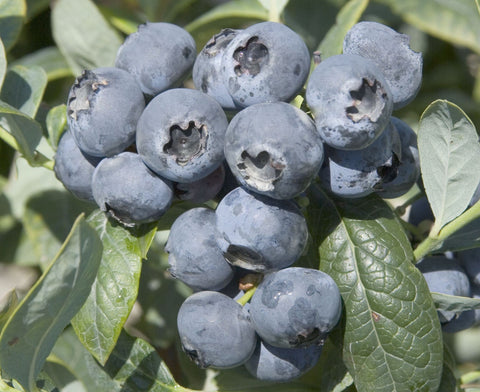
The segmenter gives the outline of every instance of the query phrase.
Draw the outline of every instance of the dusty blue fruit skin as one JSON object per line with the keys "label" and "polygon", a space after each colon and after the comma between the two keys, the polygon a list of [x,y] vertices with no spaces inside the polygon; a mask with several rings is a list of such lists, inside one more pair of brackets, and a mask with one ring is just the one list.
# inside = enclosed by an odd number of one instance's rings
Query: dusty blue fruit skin
{"label": "dusty blue fruit skin", "polygon": [[289,101],[301,90],[307,78],[310,67],[310,57],[308,49],[300,36],[285,25],[274,22],[263,22],[252,25],[238,33],[229,44],[224,53],[221,73],[224,78],[224,82],[230,94],[236,103],[242,107],[264,102]]}
{"label": "dusty blue fruit skin", "polygon": [[410,190],[420,177],[420,166],[417,142],[417,135],[410,126],[403,121],[395,117],[391,117],[391,121],[398,133],[401,142],[400,155],[398,158],[399,162],[397,169],[397,175],[392,181],[386,182],[382,182],[381,189],[377,188],[376,192],[382,197],[387,199],[400,197]]}
{"label": "dusty blue fruit skin", "polygon": [[281,102],[252,105],[238,113],[231,121],[227,129],[225,141],[225,158],[232,172],[241,185],[253,191],[278,199],[290,199],[302,193],[317,175],[323,161],[324,153],[322,141],[312,120],[301,110],[289,104]]}
{"label": "dusty blue fruit skin", "polygon": [[225,167],[222,163],[219,167],[207,176],[191,183],[174,183],[174,192],[176,197],[181,200],[190,201],[196,203],[203,203],[213,199],[219,193],[223,186],[225,178]]}
{"label": "dusty blue fruit skin", "polygon": [[118,68],[110,67],[84,71],[75,81],[69,92],[67,104],[67,118],[69,128],[79,148],[87,154],[96,157],[110,157],[123,151],[134,142],[137,122],[145,107],[145,102],[143,94],[134,78],[127,72]]}
{"label": "dusty blue fruit skin", "polygon": [[185,300],[179,310],[177,318],[177,325],[183,350],[199,367],[204,368],[210,367],[222,369],[235,367],[243,364],[249,359],[255,349],[257,337],[251,321],[242,306],[227,296],[218,292],[210,291],[202,291],[192,295]]}
{"label": "dusty blue fruit skin", "polygon": [[227,261],[236,266],[253,271],[264,272],[276,270],[290,266],[300,257],[307,243],[308,231],[305,219],[298,208],[291,200],[277,200],[251,192],[241,187],[238,187],[226,195],[219,203],[216,210],[216,225],[221,234],[219,245],[222,250]]}
{"label": "dusty blue fruit skin", "polygon": [[323,271],[299,267],[290,267],[265,275],[264,280],[260,283],[251,300],[250,313],[251,318],[258,335],[266,342],[276,347],[292,348],[297,347],[305,347],[322,341],[338,322],[340,318],[342,309],[342,303],[339,290],[333,279]]}
{"label": "dusty blue fruit skin", "polygon": [[154,23],[148,22],[138,27],[138,31],[129,35],[119,49],[116,56],[115,66],[125,70],[133,75],[146,95],[154,96],[167,89],[178,85],[193,66],[196,56],[196,45],[192,36],[185,29],[173,24],[160,22]]}
{"label": "dusty blue fruit skin", "polygon": [[205,93],[216,99],[225,110],[237,110],[241,108],[232,98],[225,84],[222,72],[222,60],[225,49],[232,40],[241,30],[228,29],[224,29],[210,39],[198,55],[193,66],[192,76],[195,87]]}
{"label": "dusty blue fruit skin", "polygon": [[233,276],[233,270],[230,264],[226,262],[217,244],[217,239],[220,235],[215,226],[215,212],[210,209],[200,207],[189,210],[181,214],[174,222],[171,227],[165,250],[168,254],[169,270],[172,276],[180,280],[196,291],[205,290],[219,290],[225,287],[231,280]]}
{"label": "dusty blue fruit skin", "polygon": [[[467,297],[471,297],[471,289],[469,280],[465,271],[456,258],[448,258],[444,256],[429,256],[419,261],[416,265],[423,275],[431,292],[436,292],[444,294]],[[450,322],[456,318],[455,311],[438,310],[440,321],[443,324]]]}
{"label": "dusty blue fruit skin", "polygon": [[326,165],[323,166],[320,172],[320,178],[322,185],[338,196],[345,198],[357,198],[366,196],[383,187],[390,182],[395,180],[398,172],[399,161],[398,157],[401,156],[401,142],[397,131],[393,125],[389,124],[379,137],[372,144],[365,148],[360,150],[351,151],[336,149],[325,145],[325,157]]}
{"label": "dusty blue fruit skin", "polygon": [[469,328],[475,324],[475,310],[468,310],[462,312],[458,314],[450,321],[446,323],[442,324],[442,331],[448,333],[456,333]]}
{"label": "dusty blue fruit skin", "polygon": [[408,222],[416,226],[418,226],[421,222],[425,221],[429,221],[433,223],[435,219],[429,203],[427,197],[422,197],[414,202],[411,206],[409,215]]}
{"label": "dusty blue fruit skin", "polygon": [[123,152],[113,157],[103,159],[95,169],[92,180],[92,190],[94,198],[99,207],[117,220],[126,225],[149,222],[159,219],[170,207],[173,197],[172,185],[169,181],[159,177],[146,167],[139,155],[131,152]]}
{"label": "dusty blue fruit skin", "polygon": [[480,248],[474,248],[472,249],[464,250],[457,253],[457,256],[463,268],[464,268],[472,283],[476,285],[480,285]]}
{"label": "dusty blue fruit skin", "polygon": [[64,186],[68,190],[80,199],[94,202],[91,184],[94,170],[100,159],[87,156],[77,146],[70,131],[67,130],[62,136],[58,145],[55,157],[54,172],[56,177]]}
{"label": "dusty blue fruit skin", "polygon": [[407,35],[399,33],[387,26],[376,22],[372,22],[362,21],[353,26],[345,36],[343,46],[343,53],[358,55],[373,60],[383,73],[392,93],[394,105],[394,109],[399,109],[405,106],[414,99],[421,86],[423,62],[422,54],[414,51],[410,48],[409,43],[410,39]]}
{"label": "dusty blue fruit skin", "polygon": [[186,183],[195,181],[207,176],[216,169],[224,161],[224,139],[228,123],[225,113],[217,101],[208,95],[197,90],[182,88],[165,91],[153,98],[145,109],[138,122],[136,142],[138,152],[148,167],[158,174],[175,182]]}
{"label": "dusty blue fruit skin", "polygon": [[295,379],[306,373],[315,366],[322,352],[322,345],[314,345],[303,348],[281,348],[272,346],[265,342],[258,340],[256,349],[253,354],[244,365],[251,375],[260,380],[276,382],[287,382]]}
{"label": "dusty blue fruit skin", "polygon": [[328,58],[321,62],[313,71],[308,82],[306,92],[306,101],[314,115],[316,125],[325,143],[337,149],[350,150],[356,150],[365,148],[377,139],[389,122],[393,107],[393,102],[390,89],[380,69],[370,60],[356,55],[340,54]]}

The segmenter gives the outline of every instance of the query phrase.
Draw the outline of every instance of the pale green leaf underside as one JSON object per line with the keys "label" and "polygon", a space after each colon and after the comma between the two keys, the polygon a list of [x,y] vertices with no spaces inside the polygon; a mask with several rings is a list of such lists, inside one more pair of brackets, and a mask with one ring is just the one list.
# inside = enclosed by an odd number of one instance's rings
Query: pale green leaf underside
{"label": "pale green leaf underside", "polygon": [[88,218],[88,222],[95,228],[103,243],[103,254],[97,276],[92,286],[91,292],[83,307],[71,321],[77,335],[84,345],[101,363],[105,363],[114,347],[137,296],[140,276],[142,257],[138,239],[119,224],[112,224],[103,212],[97,210]]}
{"label": "pale green leaf underside", "polygon": [[473,309],[480,309],[480,299],[476,298],[456,296],[433,292],[432,295],[436,308],[444,310],[457,312],[461,312]]}
{"label": "pale green leaf underside", "polygon": [[1,89],[5,76],[7,68],[7,62],[5,50],[2,40],[0,38],[0,89]]}
{"label": "pale green leaf underside", "polygon": [[448,101],[440,100],[434,102],[426,109],[421,118],[418,133],[418,144],[422,177],[428,199],[435,217],[435,227],[439,229],[458,216],[467,208],[476,187],[480,180],[480,146],[474,125],[461,109]]}
{"label": "pale green leaf underside", "polygon": [[322,60],[334,55],[341,54],[343,50],[343,41],[346,34],[353,25],[357,23],[368,5],[369,0],[351,0],[344,5],[338,13],[335,25],[331,27],[323,39],[318,48]]}
{"label": "pale green leaf underside", "polygon": [[0,37],[7,51],[14,45],[20,33],[23,26],[26,13],[26,5],[25,0],[0,0]]}
{"label": "pale green leaf underside", "polygon": [[308,212],[311,234],[319,240],[320,268],[332,276],[339,286],[345,306],[343,348],[343,359],[359,391],[382,392],[418,390],[435,392],[439,385],[442,368],[442,336],[437,314],[428,288],[421,274],[412,263],[413,257],[412,249],[400,224],[388,206],[376,197],[355,200],[333,201],[318,189],[314,187],[310,208]]}
{"label": "pale green leaf underside", "polygon": [[99,11],[94,3],[90,0],[58,0],[53,3],[52,16],[52,34],[57,45],[72,69],[74,74],[78,75],[85,69],[91,69],[99,67],[108,67],[114,65],[115,60],[118,49],[122,42],[120,36],[108,24]]}
{"label": "pale green leaf underside", "polygon": [[400,1],[396,0],[381,0],[391,7],[393,11],[401,15],[407,22],[432,35],[452,43],[468,47],[480,54],[480,17],[475,2],[471,0],[404,0]]}
{"label": "pale green leaf underside", "polygon": [[67,109],[65,104],[61,104],[50,109],[47,115],[46,124],[50,145],[56,150],[59,141],[67,125]]}
{"label": "pale green leaf underside", "polygon": [[85,300],[97,271],[101,255],[101,244],[97,234],[85,221],[82,215],[75,223],[61,250],[56,258],[20,304],[5,326],[0,337],[0,368],[12,378],[16,379],[26,388],[32,390],[33,386],[45,360],[53,347],[58,337]]}
{"label": "pale green leaf underside", "polygon": [[72,70],[63,55],[58,48],[54,46],[44,48],[40,49],[21,58],[15,61],[14,65],[33,66],[39,66],[45,70],[49,82],[60,78],[67,77],[72,75]]}

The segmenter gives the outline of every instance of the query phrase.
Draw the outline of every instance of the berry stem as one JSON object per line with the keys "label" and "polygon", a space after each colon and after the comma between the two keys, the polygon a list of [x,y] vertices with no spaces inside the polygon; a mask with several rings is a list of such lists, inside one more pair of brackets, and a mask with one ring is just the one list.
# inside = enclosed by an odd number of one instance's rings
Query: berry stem
{"label": "berry stem", "polygon": [[255,286],[248,290],[247,290],[243,296],[236,301],[240,304],[240,305],[245,306],[245,304],[249,302],[250,298],[251,299],[257,288],[257,286]]}

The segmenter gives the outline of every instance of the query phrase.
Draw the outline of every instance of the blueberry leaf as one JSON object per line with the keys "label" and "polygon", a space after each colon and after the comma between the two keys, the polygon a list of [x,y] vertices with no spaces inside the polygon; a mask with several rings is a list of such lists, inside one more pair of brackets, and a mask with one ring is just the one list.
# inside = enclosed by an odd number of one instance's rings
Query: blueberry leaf
{"label": "blueberry leaf", "polygon": [[258,0],[263,7],[269,12],[269,19],[270,21],[279,22],[281,19],[281,15],[284,9],[287,5],[289,1],[290,0]]}
{"label": "blueberry leaf", "polygon": [[320,269],[331,275],[339,287],[344,303],[344,320],[339,327],[343,336],[343,360],[354,380],[356,388],[360,391],[374,392],[400,390],[418,390],[435,391],[439,386],[443,363],[443,350],[441,329],[436,310],[426,282],[414,265],[412,248],[400,223],[388,205],[376,196],[366,198],[341,200],[332,198],[317,187],[312,187],[310,195],[311,202],[307,211],[310,230],[319,248],[320,258]]}
{"label": "blueberry leaf", "polygon": [[0,38],[0,89],[1,89],[5,76],[7,68],[7,62],[5,50],[3,43]]}
{"label": "blueberry leaf", "polygon": [[470,0],[450,0],[446,2],[442,0],[405,0],[401,1],[393,0],[383,0],[382,2],[390,6],[394,12],[402,16],[406,22],[433,36],[454,44],[465,46],[480,54],[480,27],[477,8],[474,2]]}
{"label": "blueberry leaf", "polygon": [[442,376],[441,383],[439,388],[437,392],[455,392],[459,391],[458,386],[458,382],[456,376],[456,365],[454,356],[447,344],[444,344],[444,360]]}
{"label": "blueberry leaf", "polygon": [[7,51],[16,43],[23,26],[26,14],[26,5],[25,0],[0,0],[0,17],[2,21],[0,24],[0,37]]}
{"label": "blueberry leaf", "polygon": [[34,118],[37,112],[43,97],[44,92],[47,84],[47,76],[43,68],[36,66],[27,67],[19,65],[15,65],[8,70],[1,90],[0,99],[8,103],[28,116]]}
{"label": "blueberry leaf", "polygon": [[137,296],[143,255],[145,251],[142,247],[142,241],[122,226],[108,219],[103,212],[96,210],[89,216],[88,221],[98,233],[103,244],[103,253],[97,276],[92,286],[91,292],[83,307],[72,320],[72,324],[77,335],[83,344],[100,363],[104,364],[113,350],[122,330],[124,324],[132,308]]}
{"label": "blueberry leaf", "polygon": [[81,215],[76,221],[70,233],[56,257],[41,277],[18,306],[5,325],[0,336],[0,367],[8,376],[17,380],[26,390],[35,390],[34,385],[42,367],[55,342],[71,319],[80,308],[87,297],[98,269],[101,257],[102,246],[97,234],[86,222]]}
{"label": "blueberry leaf", "polygon": [[82,384],[87,392],[107,391],[112,392],[135,391],[171,391],[186,392],[191,390],[181,387],[176,383],[169,370],[154,348],[142,339],[132,337],[123,331],[120,335],[116,345],[105,365],[99,364],[82,345],[71,329],[67,329],[59,338],[53,350],[54,356],[71,371]]}
{"label": "blueberry leaf", "polygon": [[325,36],[317,50],[320,52],[321,58],[322,60],[334,55],[341,54],[343,49],[343,41],[346,34],[353,25],[358,22],[361,16],[365,10],[369,2],[368,0],[351,0],[342,7],[337,15],[336,22],[330,29]]}
{"label": "blueberry leaf", "polygon": [[67,112],[65,104],[61,104],[50,109],[47,115],[46,121],[46,125],[48,134],[48,139],[52,147],[56,150],[59,141],[67,125]]}
{"label": "blueberry leaf", "polygon": [[59,49],[65,57],[73,72],[76,75],[80,74],[84,69],[113,66],[118,49],[122,42],[121,38],[117,32],[113,30],[101,14],[95,4],[90,0],[58,0],[52,4],[52,31],[53,37]]}
{"label": "blueberry leaf", "polygon": [[480,299],[467,297],[456,296],[433,292],[432,295],[436,308],[438,309],[457,312],[461,312],[473,309],[480,309]]}
{"label": "blueberry leaf", "polygon": [[459,107],[447,101],[437,100],[426,109],[421,118],[418,133],[418,143],[421,171],[427,197],[435,217],[434,232],[438,232],[444,225],[459,216],[467,207],[480,180],[480,146],[474,125]]}

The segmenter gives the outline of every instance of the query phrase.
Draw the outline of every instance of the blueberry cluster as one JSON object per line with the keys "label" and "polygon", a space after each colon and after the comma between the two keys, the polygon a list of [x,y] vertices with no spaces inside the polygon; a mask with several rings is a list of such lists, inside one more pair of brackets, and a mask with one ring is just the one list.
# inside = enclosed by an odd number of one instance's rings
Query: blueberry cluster
{"label": "blueberry cluster", "polygon": [[[178,329],[184,351],[201,367],[228,368],[244,365],[252,375],[263,380],[289,381],[313,367],[321,354],[322,342],[340,319],[342,306],[339,290],[332,278],[321,271],[293,266],[306,249],[309,235],[306,220],[294,199],[302,194],[314,180],[342,197],[360,197],[376,191],[384,198],[396,197],[408,191],[419,175],[416,135],[409,126],[391,114],[412,100],[421,82],[422,57],[409,48],[407,37],[377,23],[362,22],[353,27],[345,38],[344,53],[321,61],[312,72],[306,87],[306,101],[311,113],[288,103],[302,91],[310,72],[311,56],[301,37],[283,24],[265,21],[241,30],[225,29],[213,37],[198,54],[193,38],[182,28],[166,23],[146,23],[128,37],[118,51],[115,66],[84,71],[72,84],[67,103],[68,129],[59,142],[55,164],[56,177],[76,196],[94,202],[112,218],[127,226],[156,221],[168,210],[175,198],[201,203],[216,198],[218,204],[215,210],[204,207],[191,208],[173,222],[165,249],[168,254],[171,275],[191,287],[195,293],[185,300],[178,313]],[[182,88],[183,79],[191,73],[195,89]]]}

